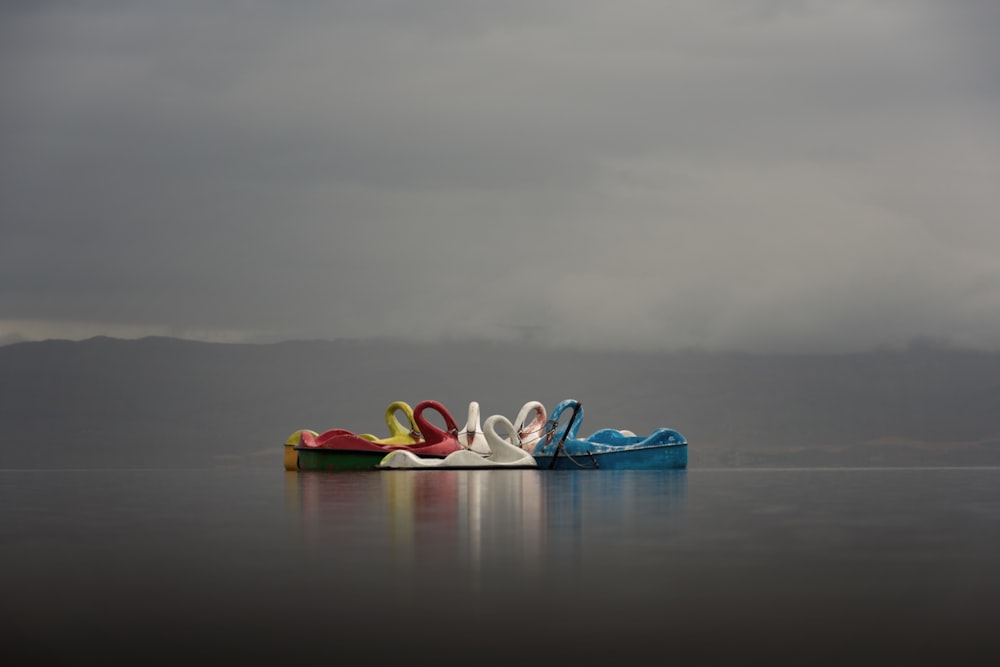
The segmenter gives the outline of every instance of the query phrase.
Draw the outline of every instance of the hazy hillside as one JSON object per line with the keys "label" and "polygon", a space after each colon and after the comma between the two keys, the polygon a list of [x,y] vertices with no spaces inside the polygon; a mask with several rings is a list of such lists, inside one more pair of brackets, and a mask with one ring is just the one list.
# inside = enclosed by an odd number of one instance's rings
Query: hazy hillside
{"label": "hazy hillside", "polygon": [[0,346],[0,467],[53,467],[259,465],[280,467],[280,445],[293,430],[340,428],[385,434],[384,409],[391,401],[435,399],[445,404],[463,426],[469,400],[479,400],[483,416],[498,412],[512,417],[527,400],[541,400],[549,409],[564,398],[578,398],[586,406],[582,434],[608,425],[645,432],[662,425],[678,429],[690,440],[690,465],[935,464],[1000,464],[1000,354],[934,349],[835,356],[765,356],[695,353],[657,354],[587,353],[485,343],[413,344],[379,341],[296,342],[262,345],[212,344],[164,338],[121,340],[100,337],[80,342],[50,341]]}

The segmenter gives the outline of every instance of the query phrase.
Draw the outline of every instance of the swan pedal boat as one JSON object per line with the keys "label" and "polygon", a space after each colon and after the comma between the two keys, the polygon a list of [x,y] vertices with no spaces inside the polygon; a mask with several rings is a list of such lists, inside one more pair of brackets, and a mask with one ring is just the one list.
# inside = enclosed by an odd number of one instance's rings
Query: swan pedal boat
{"label": "swan pedal boat", "polygon": [[[421,442],[423,438],[416,424],[412,407],[404,401],[394,401],[388,405],[385,411],[385,421],[389,431],[389,436],[381,438],[369,433],[359,434],[361,438],[386,445],[410,445]],[[309,429],[302,429],[294,432],[287,438],[284,444],[284,466],[287,471],[300,471],[298,447],[301,443],[303,433],[307,433],[314,438],[320,434]],[[408,424],[404,425],[399,418],[399,413],[403,414]]]}
{"label": "swan pedal boat", "polygon": [[[542,436],[548,423],[546,409],[540,401],[528,401],[520,409],[513,423],[522,447],[529,451]],[[459,432],[459,439],[464,448],[488,457],[492,454],[481,424],[480,413],[480,404],[476,401],[470,401],[469,405],[467,422],[465,428]]]}
{"label": "swan pedal boat", "polygon": [[[285,468],[308,471],[343,471],[372,470],[389,452],[402,449],[418,452],[421,456],[441,458],[464,448],[458,439],[458,427],[451,413],[439,401],[425,400],[417,404],[411,411],[404,402],[395,402],[386,409],[386,420],[392,435],[382,439],[373,439],[372,434],[358,434],[346,429],[333,429],[320,433],[309,430],[301,430],[294,433],[286,443]],[[446,431],[427,420],[423,413],[429,409],[439,412],[445,423]],[[287,446],[297,436],[299,440],[291,447],[295,454],[295,468],[289,468],[291,462]],[[409,430],[394,416],[397,411],[402,411],[410,422]]]}
{"label": "swan pedal boat", "polygon": [[[583,417],[583,405],[575,399],[568,399],[557,404],[550,415],[544,437],[530,450],[540,469],[618,469],[643,470],[686,469],[688,457],[688,444],[686,438],[676,430],[664,427],[658,428],[645,436],[637,435],[631,431],[608,428],[603,428],[584,438],[577,436]],[[560,424],[563,413],[571,410],[569,419],[564,423]]]}
{"label": "swan pedal boat", "polygon": [[[518,427],[505,416],[497,414],[488,417],[479,431],[479,421],[478,404],[474,402],[470,409],[470,421],[467,427],[474,427],[475,431],[467,428],[466,437],[470,435],[482,437],[488,448],[488,453],[482,453],[470,445],[479,443],[473,438],[469,439],[469,448],[456,451],[443,458],[431,458],[420,456],[410,450],[396,450],[388,453],[380,462],[376,468],[384,470],[499,469],[519,469],[538,468],[537,463],[531,453],[523,449]],[[506,432],[506,437],[499,434],[496,429],[498,425]]]}

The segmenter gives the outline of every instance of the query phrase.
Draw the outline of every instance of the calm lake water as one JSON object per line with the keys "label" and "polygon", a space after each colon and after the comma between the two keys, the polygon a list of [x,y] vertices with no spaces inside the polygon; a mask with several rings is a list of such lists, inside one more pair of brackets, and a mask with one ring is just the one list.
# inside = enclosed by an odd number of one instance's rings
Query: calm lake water
{"label": "calm lake water", "polygon": [[692,469],[674,472],[590,471],[395,471],[348,473],[294,473],[266,470],[0,471],[0,626],[5,654],[28,656],[11,664],[166,664],[206,664],[223,660],[245,664],[372,663],[404,658],[468,665],[524,663],[542,657],[614,664],[887,664],[1000,664],[1000,468],[901,469]]}

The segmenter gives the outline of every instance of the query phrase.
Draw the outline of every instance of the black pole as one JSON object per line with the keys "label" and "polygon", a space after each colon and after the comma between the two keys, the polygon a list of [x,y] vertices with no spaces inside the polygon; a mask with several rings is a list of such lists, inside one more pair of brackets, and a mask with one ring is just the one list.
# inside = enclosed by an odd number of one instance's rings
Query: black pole
{"label": "black pole", "polygon": [[560,452],[564,450],[564,443],[568,435],[570,428],[576,419],[580,409],[581,405],[580,401],[576,401],[573,407],[573,411],[560,440],[553,455],[549,465],[549,470],[554,467],[556,459]]}

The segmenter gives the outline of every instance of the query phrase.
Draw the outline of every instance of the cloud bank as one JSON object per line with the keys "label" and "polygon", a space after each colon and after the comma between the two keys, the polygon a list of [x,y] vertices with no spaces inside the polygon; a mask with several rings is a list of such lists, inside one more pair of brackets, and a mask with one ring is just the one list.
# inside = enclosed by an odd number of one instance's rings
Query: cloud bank
{"label": "cloud bank", "polygon": [[990,2],[689,0],[677,2],[462,2],[20,3],[0,9],[0,77],[0,339],[164,334],[211,340],[364,337],[506,340],[616,349],[706,348],[757,351],[851,351],[923,340],[988,349],[1000,349],[1000,86],[999,5]]}

